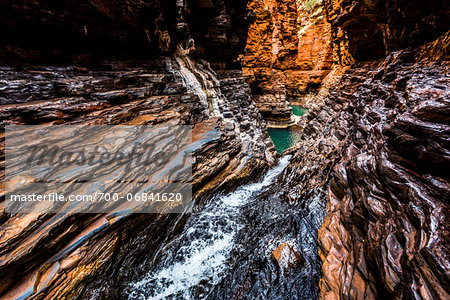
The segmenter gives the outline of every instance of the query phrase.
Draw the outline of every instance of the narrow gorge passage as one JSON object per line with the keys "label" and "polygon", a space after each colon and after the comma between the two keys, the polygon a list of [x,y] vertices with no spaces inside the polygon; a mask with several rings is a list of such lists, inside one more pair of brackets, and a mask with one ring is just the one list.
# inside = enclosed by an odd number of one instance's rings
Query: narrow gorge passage
{"label": "narrow gorge passage", "polygon": [[[1,0],[0,5],[0,243],[0,300],[171,300],[363,300],[450,300],[450,0]],[[77,126],[94,129],[92,134],[77,130]],[[10,131],[25,124],[26,131]]]}
{"label": "narrow gorge passage", "polygon": [[[289,163],[290,156],[281,157],[278,165],[268,171],[260,182],[252,183],[238,187],[234,192],[221,196],[216,196],[200,212],[194,213],[187,219],[184,231],[174,239],[164,244],[159,248],[149,273],[139,281],[130,284],[128,299],[171,299],[175,298],[192,299],[202,299],[207,298],[218,283],[230,274],[230,269],[235,268],[237,263],[245,257],[237,255],[239,251],[236,247],[242,247],[241,254],[254,250],[245,247],[249,246],[241,243],[237,239],[239,233],[246,235],[248,231],[253,229],[248,223],[255,223],[263,221],[256,219],[249,219],[244,213],[243,207],[261,194],[267,191]],[[259,254],[261,259],[270,254],[270,246],[275,241],[267,241],[267,250]],[[266,215],[276,212],[267,211]]]}

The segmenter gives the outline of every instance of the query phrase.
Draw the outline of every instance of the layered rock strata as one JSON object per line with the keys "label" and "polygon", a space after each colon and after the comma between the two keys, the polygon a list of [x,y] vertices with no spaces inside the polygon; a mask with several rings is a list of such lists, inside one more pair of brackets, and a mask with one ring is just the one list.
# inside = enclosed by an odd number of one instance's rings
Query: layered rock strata
{"label": "layered rock strata", "polygon": [[325,1],[328,18],[331,22],[334,38],[341,31],[347,34],[349,53],[358,60],[379,58],[391,53],[387,58],[354,64],[345,74],[339,84],[341,90],[335,89],[326,100],[323,108],[311,112],[305,133],[324,141],[322,145],[316,141],[303,144],[305,150],[311,147],[325,159],[321,169],[328,168],[327,191],[328,204],[327,215],[319,232],[319,243],[322,262],[321,299],[421,298],[448,299],[448,277],[449,271],[447,229],[449,178],[443,169],[448,163],[448,105],[450,81],[448,77],[449,59],[449,32],[432,42],[415,50],[393,51],[435,38],[450,28],[448,2],[418,2],[410,5],[401,1],[378,2],[358,1]]}
{"label": "layered rock strata", "polygon": [[[253,93],[260,96],[267,94],[268,116],[287,121],[286,101],[314,93],[300,143],[288,152],[293,155],[290,165],[272,187],[243,208],[249,232],[239,232],[233,259],[241,259],[217,286],[213,287],[210,297],[299,297],[333,299],[412,298],[449,299],[448,225],[449,109],[449,33],[419,49],[390,52],[432,39],[448,30],[448,1],[325,1],[253,1],[251,5],[255,19],[244,62]],[[180,1],[84,1],[40,2],[42,9],[36,9],[30,1],[2,1],[0,21],[8,31],[0,52],[1,60],[12,64],[1,68],[0,111],[3,124],[193,124],[196,148],[193,174],[195,195],[194,210],[201,209],[212,193],[226,190],[245,180],[258,177],[271,158],[271,144],[263,130],[264,122],[250,98],[250,90],[236,66],[237,56],[243,49],[248,18],[245,1],[202,0]],[[0,298],[124,298],[129,282],[143,277],[158,254],[158,248],[179,233],[189,215],[92,215],[8,214],[1,210]],[[271,260],[271,255],[283,242],[292,245],[296,263],[282,269]],[[358,61],[347,70],[332,68],[331,63],[348,64],[353,57]],[[124,60],[136,55],[145,58],[146,63]],[[109,64],[103,62],[93,66],[100,56],[112,59]],[[54,59],[63,66],[43,66]],[[43,63],[26,67],[23,62]],[[68,38],[58,43],[61,33]],[[327,38],[315,39],[318,32]]]}
{"label": "layered rock strata", "polygon": [[[86,1],[81,3],[64,1],[54,5],[43,1],[39,9],[26,1],[2,2],[2,23],[13,32],[7,38],[6,48],[1,49],[1,59],[11,63],[0,68],[0,110],[2,127],[11,124],[77,124],[116,125],[188,124],[193,126],[193,140],[195,144],[193,174],[193,186],[195,198],[192,204],[194,210],[200,209],[214,192],[232,188],[239,182],[258,177],[272,159],[274,149],[264,129],[265,123],[251,100],[250,91],[239,69],[233,69],[234,60],[245,44],[246,18],[245,1],[219,1],[179,1],[172,3],[155,1],[119,2]],[[117,215],[107,214],[62,215],[44,214],[10,214],[5,212],[2,202],[1,231],[0,298],[7,299],[21,297],[30,299],[45,298],[120,298],[126,286],[133,278],[141,276],[145,270],[136,268],[145,260],[151,261],[161,243],[183,226],[187,216],[174,214]],[[26,40],[40,30],[53,43],[45,44],[38,38]],[[58,42],[52,40],[62,33],[68,38]],[[138,49],[140,59],[129,59],[136,53],[132,48]],[[59,66],[45,65],[50,61],[63,64]],[[25,33],[25,27],[33,29]]]}
{"label": "layered rock strata", "polygon": [[353,66],[346,75],[353,83],[343,80],[345,93],[333,94],[328,101],[344,107],[334,124],[337,129],[353,124],[350,132],[331,132],[341,152],[339,161],[334,165],[333,178],[328,190],[328,205],[327,214],[319,234],[320,253],[323,261],[321,287],[322,298],[327,299],[352,297],[357,299],[392,298],[416,298],[445,299],[449,297],[448,283],[450,266],[448,254],[448,219],[450,182],[446,170],[449,163],[447,139],[450,127],[448,123],[450,79],[448,75],[449,62],[445,61],[432,63],[416,62],[413,52],[404,51],[390,56],[385,60]]}
{"label": "layered rock strata", "polygon": [[255,16],[255,22],[250,26],[245,55],[243,59],[243,69],[254,94],[255,101],[264,117],[273,121],[288,123],[291,121],[291,110],[288,106],[289,103],[293,104],[304,105],[316,95],[324,79],[330,72],[336,64],[343,65],[350,63],[349,59],[345,60],[343,55],[334,50],[331,27],[326,18],[326,12],[321,1],[298,1],[294,0],[272,1],[250,1],[249,6]]}
{"label": "layered rock strata", "polygon": [[[78,70],[74,68],[29,68],[25,70],[10,69],[2,71],[3,91],[7,97],[1,106],[2,124],[67,124],[118,125],[194,124],[193,141],[197,144],[193,169],[193,186],[196,197],[194,207],[201,207],[214,192],[229,188],[258,174],[267,167],[267,158],[271,156],[267,133],[263,132],[264,123],[251,100],[248,87],[243,80],[241,72],[233,70],[218,72],[217,87],[210,87],[209,93],[220,92],[218,111],[210,111],[208,106],[204,105],[196,91],[186,84],[176,60],[161,60],[158,67],[154,65],[94,71]],[[90,297],[105,295],[112,297],[120,290],[119,285],[128,283],[135,273],[134,267],[142,258],[151,259],[151,254],[165,236],[171,234],[169,230],[184,219],[176,215],[126,215],[119,217],[110,214],[92,215],[9,214],[4,211],[6,205],[2,205],[1,268],[3,276],[0,283],[2,298],[9,299],[19,297],[33,298],[42,296],[61,297]],[[113,278],[117,284],[112,284],[108,274],[115,274],[120,269],[121,276]],[[135,255],[130,255],[127,249],[134,249]],[[97,290],[101,286],[108,286],[108,289]],[[197,68],[201,68],[199,64],[191,62]]]}
{"label": "layered rock strata", "polygon": [[448,220],[450,180],[446,171],[449,163],[448,151],[449,78],[449,33],[436,41],[416,50],[405,50],[389,55],[386,59],[355,63],[343,76],[338,84],[325,99],[324,105],[310,111],[301,141],[289,152],[294,155],[286,172],[283,186],[278,187],[285,201],[298,202],[307,209],[318,196],[328,203],[326,215],[318,235],[319,251],[322,262],[322,278],[320,282],[320,299],[350,299],[411,298],[445,299],[449,297]]}
{"label": "layered rock strata", "polygon": [[66,0],[56,2],[47,0],[35,1],[29,0],[13,1],[7,0],[0,3],[0,23],[3,30],[2,44],[0,48],[1,63],[6,64],[28,62],[32,63],[69,64],[80,64],[91,65],[108,58],[148,57],[152,55],[172,54],[181,43],[184,48],[195,48],[198,55],[211,60],[217,60],[231,65],[236,57],[245,46],[248,23],[246,12],[247,1],[229,0],[183,0],[175,1],[153,0],[132,0],[128,1],[116,0],[109,1],[97,0],[84,0],[80,1]]}

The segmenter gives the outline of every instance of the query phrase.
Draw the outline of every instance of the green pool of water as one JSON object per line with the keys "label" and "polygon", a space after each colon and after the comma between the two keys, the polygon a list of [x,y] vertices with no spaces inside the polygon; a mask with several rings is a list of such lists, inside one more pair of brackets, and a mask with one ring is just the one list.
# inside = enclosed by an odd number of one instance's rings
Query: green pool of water
{"label": "green pool of water", "polygon": [[308,112],[308,109],[305,108],[301,106],[297,105],[290,105],[291,109],[292,107],[293,113],[294,115],[298,116],[302,116]]}
{"label": "green pool of water", "polygon": [[299,141],[300,137],[300,133],[293,129],[289,128],[268,128],[268,132],[276,148],[276,151],[280,154],[285,150],[291,147],[297,143]]}

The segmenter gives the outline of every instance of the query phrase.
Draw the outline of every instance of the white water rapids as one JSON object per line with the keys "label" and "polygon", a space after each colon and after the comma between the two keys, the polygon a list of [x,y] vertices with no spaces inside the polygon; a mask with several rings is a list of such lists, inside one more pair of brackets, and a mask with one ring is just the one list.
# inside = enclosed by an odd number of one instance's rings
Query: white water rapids
{"label": "white water rapids", "polygon": [[261,182],[253,183],[242,186],[227,195],[215,197],[201,212],[192,215],[186,224],[184,231],[176,239],[166,246],[167,251],[163,251],[164,255],[170,253],[162,262],[157,270],[152,271],[139,281],[132,284],[129,299],[152,299],[181,298],[186,299],[207,297],[207,292],[203,293],[196,290],[196,296],[192,295],[193,289],[200,284],[205,283],[209,286],[214,286],[225,276],[228,268],[226,261],[230,258],[234,245],[236,234],[245,227],[240,221],[242,217],[241,207],[255,196],[264,191],[266,187],[271,185],[289,163],[290,157],[282,157],[277,166],[268,171]]}

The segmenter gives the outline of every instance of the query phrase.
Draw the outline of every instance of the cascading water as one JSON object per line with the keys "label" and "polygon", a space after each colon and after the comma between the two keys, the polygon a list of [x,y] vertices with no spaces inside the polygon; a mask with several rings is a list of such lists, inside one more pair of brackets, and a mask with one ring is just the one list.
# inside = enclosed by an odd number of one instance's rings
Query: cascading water
{"label": "cascading water", "polygon": [[132,284],[129,299],[159,299],[172,298],[199,299],[207,297],[210,289],[223,278],[230,267],[227,262],[232,254],[235,243],[236,235],[245,228],[241,207],[266,190],[289,163],[290,156],[282,157],[277,166],[268,171],[261,182],[249,184],[240,187],[235,191],[227,195],[215,197],[201,212],[192,215],[186,224],[184,232],[168,244],[160,251],[165,257],[141,280]]}
{"label": "cascading water", "polygon": [[207,65],[202,68],[198,66],[187,56],[180,57],[176,57],[176,61],[178,65],[177,72],[179,72],[184,83],[191,91],[197,95],[208,110],[209,115],[217,117],[222,115],[220,111],[219,105],[223,103],[223,96],[220,91],[218,81],[212,71]]}
{"label": "cascading water", "polygon": [[243,152],[251,153],[251,144],[255,141],[261,140],[263,133],[260,127],[255,126],[252,130],[252,136],[245,132],[240,130],[240,123],[232,113],[226,116],[223,112],[232,110],[230,103],[222,93],[220,86],[220,82],[217,78],[217,74],[213,71],[209,63],[205,61],[201,61],[201,63],[197,63],[191,60],[187,55],[175,57],[176,63],[172,64],[172,69],[174,73],[178,75],[190,91],[198,96],[209,117],[217,117],[225,123],[231,124],[234,128],[236,133],[240,135]]}

